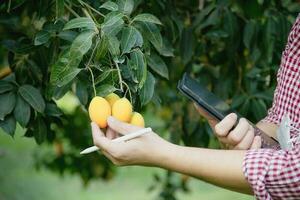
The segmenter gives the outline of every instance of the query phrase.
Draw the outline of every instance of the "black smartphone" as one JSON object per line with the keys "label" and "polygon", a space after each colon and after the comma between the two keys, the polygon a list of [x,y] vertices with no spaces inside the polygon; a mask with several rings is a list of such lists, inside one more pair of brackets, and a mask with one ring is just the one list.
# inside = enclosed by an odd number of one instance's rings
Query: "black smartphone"
{"label": "black smartphone", "polygon": [[[192,78],[186,73],[185,73],[182,78],[178,83],[178,87],[179,91],[193,101],[200,107],[208,113],[217,120],[220,121],[227,115],[233,112],[237,114],[238,118],[241,118],[241,115],[234,111],[228,104],[218,97],[212,93],[202,85]],[[255,135],[261,136],[262,140],[262,148],[273,148],[279,144],[274,138],[269,136],[260,129],[253,124],[254,123],[249,122],[253,127],[255,131]]]}

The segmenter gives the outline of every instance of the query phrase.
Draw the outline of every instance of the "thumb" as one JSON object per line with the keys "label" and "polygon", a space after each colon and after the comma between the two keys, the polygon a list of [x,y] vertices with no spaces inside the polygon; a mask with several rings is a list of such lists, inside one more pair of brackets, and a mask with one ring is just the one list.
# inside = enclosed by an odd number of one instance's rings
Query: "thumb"
{"label": "thumb", "polygon": [[119,133],[124,135],[130,133],[134,132],[143,128],[136,126],[126,123],[120,121],[113,117],[109,117],[107,121],[108,122],[108,126],[115,131]]}
{"label": "thumb", "polygon": [[95,122],[92,122],[91,124],[93,140],[94,144],[101,149],[105,150],[106,152],[108,149],[111,141],[107,138],[104,135],[104,134],[99,127]]}
{"label": "thumb", "polygon": [[253,140],[253,142],[250,148],[251,149],[257,149],[261,148],[262,143],[261,138],[260,136],[255,136]]}

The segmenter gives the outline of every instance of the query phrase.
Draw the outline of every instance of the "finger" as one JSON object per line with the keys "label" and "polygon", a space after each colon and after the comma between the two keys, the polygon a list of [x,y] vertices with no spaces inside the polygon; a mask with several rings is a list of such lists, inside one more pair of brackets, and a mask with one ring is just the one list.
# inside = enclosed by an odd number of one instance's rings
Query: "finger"
{"label": "finger", "polygon": [[104,150],[100,151],[102,152],[104,156],[108,158],[110,161],[115,162],[115,160],[113,156],[108,152]]}
{"label": "finger", "polygon": [[235,149],[242,150],[246,150],[250,148],[253,142],[254,138],[254,132],[252,126],[248,131],[245,136],[240,143],[239,143],[233,148]]}
{"label": "finger", "polygon": [[196,104],[195,102],[194,105],[194,106],[196,109],[200,114],[202,116],[206,118],[207,118],[211,117],[208,112],[207,112]]}
{"label": "finger", "polygon": [[113,139],[117,137],[117,133],[112,129],[109,127],[108,126],[106,133],[106,137],[109,139]]}
{"label": "finger", "polygon": [[95,145],[101,149],[106,150],[108,149],[110,144],[110,140],[104,136],[103,132],[100,129],[98,125],[94,122],[91,123],[92,131],[93,141]]}
{"label": "finger", "polygon": [[251,149],[257,149],[261,148],[262,143],[261,138],[260,136],[255,136],[252,144],[250,148]]}
{"label": "finger", "polygon": [[230,113],[232,114],[227,115],[222,121],[215,125],[215,131],[218,136],[224,136],[228,135],[229,132],[235,124],[237,119],[237,115],[234,113]]}
{"label": "finger", "polygon": [[243,118],[242,117],[239,121],[238,125],[229,133],[227,137],[230,144],[236,145],[237,144],[241,142],[241,141],[249,130],[250,130],[250,126],[247,120]]}
{"label": "finger", "polygon": [[136,131],[142,129],[141,127],[136,126],[126,123],[120,121],[113,117],[109,117],[108,120],[108,126],[113,130],[119,133],[125,135],[123,134],[128,134]]}

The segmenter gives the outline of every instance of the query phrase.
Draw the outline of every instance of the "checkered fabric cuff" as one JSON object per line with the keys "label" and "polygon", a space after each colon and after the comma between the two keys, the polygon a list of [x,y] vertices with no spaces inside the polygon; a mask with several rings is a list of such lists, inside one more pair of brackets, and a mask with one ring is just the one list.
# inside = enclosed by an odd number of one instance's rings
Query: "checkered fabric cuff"
{"label": "checkered fabric cuff", "polygon": [[244,158],[243,165],[243,171],[246,178],[253,190],[254,194],[257,199],[266,200],[270,200],[272,199],[270,195],[267,191],[266,188],[265,179],[267,174],[269,170],[270,164],[274,150],[270,149],[259,149],[257,150],[248,150]]}

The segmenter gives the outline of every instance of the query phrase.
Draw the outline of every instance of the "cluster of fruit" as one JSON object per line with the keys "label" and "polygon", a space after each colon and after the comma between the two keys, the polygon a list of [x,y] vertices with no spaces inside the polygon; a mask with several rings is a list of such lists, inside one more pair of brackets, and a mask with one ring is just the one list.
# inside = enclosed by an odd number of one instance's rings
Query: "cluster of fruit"
{"label": "cluster of fruit", "polygon": [[137,112],[133,112],[133,110],[132,105],[128,99],[124,97],[120,98],[117,94],[113,93],[112,93],[105,97],[105,98],[97,96],[92,99],[89,105],[89,114],[90,118],[93,122],[97,123],[100,128],[106,128],[107,126],[107,117],[112,116],[119,120],[123,122],[129,123],[136,126],[144,127],[145,123],[144,122],[143,116],[139,113]]}

